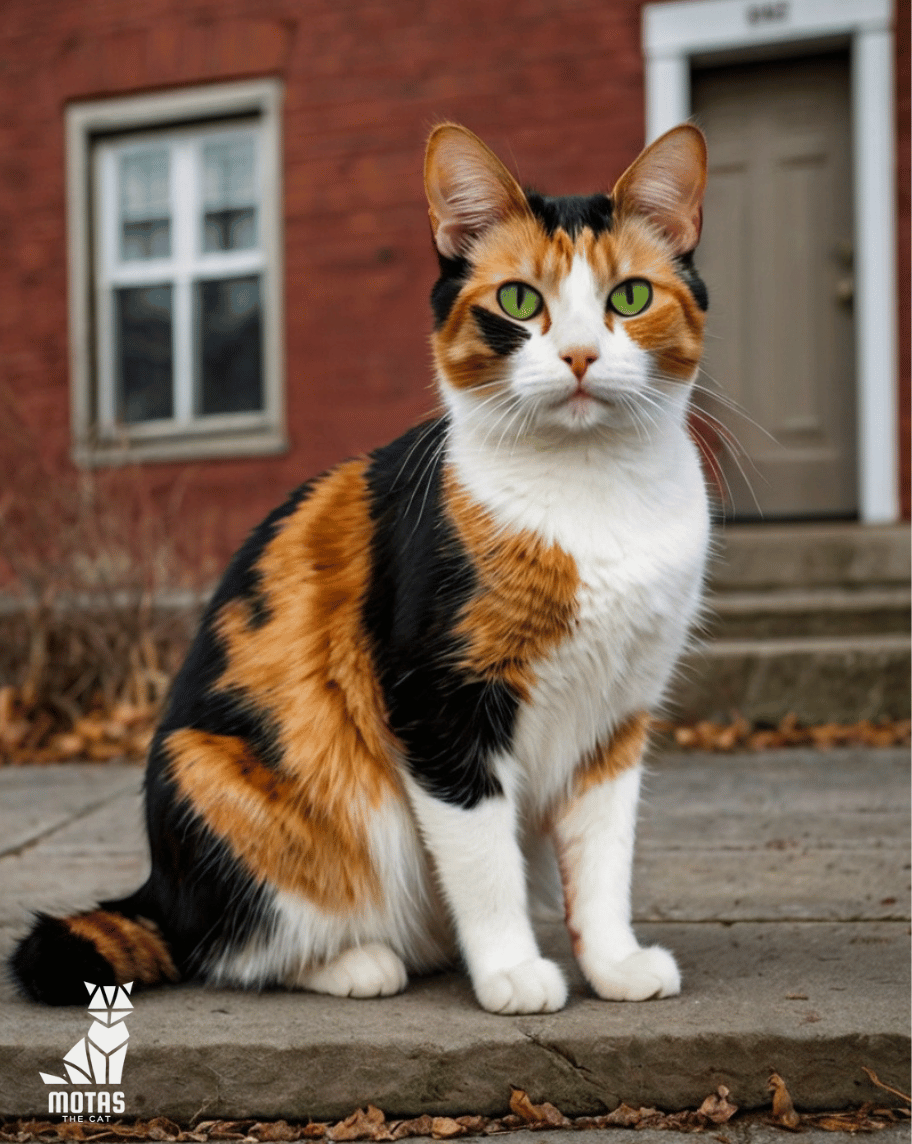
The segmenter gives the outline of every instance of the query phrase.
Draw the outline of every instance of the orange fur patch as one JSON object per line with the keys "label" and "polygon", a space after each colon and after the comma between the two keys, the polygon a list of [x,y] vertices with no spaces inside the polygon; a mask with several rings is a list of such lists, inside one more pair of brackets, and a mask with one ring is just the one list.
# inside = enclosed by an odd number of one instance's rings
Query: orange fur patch
{"label": "orange fur patch", "polygon": [[527,699],[536,680],[533,664],[568,635],[576,619],[579,578],[575,560],[556,545],[548,545],[529,531],[507,532],[458,484],[450,469],[444,475],[444,491],[446,508],[473,563],[478,586],[454,631],[465,640],[465,650],[459,665],[483,678],[507,683],[521,699]]}
{"label": "orange fur patch", "polygon": [[384,705],[359,613],[371,572],[370,544],[373,531],[365,475],[367,460],[349,461],[324,477],[266,545],[257,563],[266,621],[255,625],[249,602],[236,598],[223,607],[215,622],[228,663],[215,688],[237,693],[276,730],[281,752],[280,769],[267,768],[240,739],[186,730],[174,732],[167,742],[176,781],[206,822],[246,865],[257,880],[306,896],[324,908],[350,908],[380,892],[369,851],[366,817],[399,787],[391,755],[396,747],[386,727]]}
{"label": "orange fur patch", "polygon": [[151,985],[165,980],[177,981],[179,976],[166,945],[154,924],[140,920],[135,921],[118,914],[99,909],[63,920],[73,934],[91,942],[102,956],[113,968],[116,984],[124,984],[133,981]]}
{"label": "orange fur patch", "polygon": [[605,743],[599,744],[585,756],[575,776],[574,793],[578,798],[589,790],[615,778],[638,763],[643,753],[650,723],[648,712],[642,711],[628,717]]}
{"label": "orange fur patch", "polygon": [[327,911],[355,907],[366,899],[376,898],[379,890],[365,835],[341,809],[316,805],[309,789],[293,779],[280,774],[254,759],[241,739],[186,729],[172,733],[168,740],[175,778],[209,828],[224,841],[258,881],[301,895]]}

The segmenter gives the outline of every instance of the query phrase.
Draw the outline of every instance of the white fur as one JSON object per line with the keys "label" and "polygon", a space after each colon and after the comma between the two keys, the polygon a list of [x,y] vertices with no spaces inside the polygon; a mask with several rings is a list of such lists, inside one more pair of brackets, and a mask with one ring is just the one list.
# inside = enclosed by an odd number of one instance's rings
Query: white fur
{"label": "white fur", "polygon": [[363,998],[393,995],[402,991],[407,983],[407,971],[401,959],[390,948],[378,943],[372,943],[363,946],[349,948],[330,962],[318,966],[303,974],[298,983],[303,987],[314,991],[340,996]]}
{"label": "white fur", "polygon": [[[267,981],[280,981],[290,986],[335,993],[325,985],[333,976],[319,977],[319,967],[330,966],[353,948],[384,946],[413,971],[422,972],[450,964],[457,950],[451,923],[441,899],[412,815],[399,798],[390,796],[381,807],[365,815],[372,860],[381,890],[375,902],[354,912],[342,906],[337,912],[326,911],[304,896],[285,891],[274,892],[267,914],[268,923],[246,946],[221,957],[208,971],[211,981],[254,986]],[[369,996],[367,980],[377,976],[369,960],[346,959],[341,970],[353,978],[352,996]]]}
{"label": "white fur", "polygon": [[526,890],[525,867],[519,847],[512,760],[503,759],[494,768],[504,787],[504,795],[489,798],[469,810],[446,804],[424,792],[417,783],[409,783],[409,795],[449,907],[455,919],[460,943],[478,1001],[489,1011],[504,1013],[525,1013],[560,1009],[566,1001],[566,988],[559,967],[540,957],[530,920]]}

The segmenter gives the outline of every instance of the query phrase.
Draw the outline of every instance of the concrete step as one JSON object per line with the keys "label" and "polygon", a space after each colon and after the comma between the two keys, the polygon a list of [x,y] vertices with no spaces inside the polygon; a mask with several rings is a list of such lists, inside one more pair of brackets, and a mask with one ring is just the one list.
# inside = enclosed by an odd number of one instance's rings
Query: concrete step
{"label": "concrete step", "polygon": [[792,588],[763,591],[723,591],[710,598],[710,613],[706,627],[708,634],[715,638],[732,639],[810,636],[830,636],[908,632],[910,628],[910,595],[908,587],[889,586],[873,588]]}
{"label": "concrete step", "polygon": [[707,615],[701,642],[684,660],[670,699],[669,713],[684,720],[727,719],[733,711],[760,723],[776,723],[791,712],[807,723],[909,718],[910,710],[910,538],[908,525],[803,524],[731,526],[717,532],[711,565]]}
{"label": "concrete step", "polygon": [[[568,1007],[556,1014],[502,1018],[479,1010],[464,972],[457,970],[416,980],[398,997],[364,1002],[269,990],[262,994],[184,985],[135,993],[122,1085],[127,1117],[337,1119],[371,1102],[391,1116],[505,1114],[512,1084],[572,1115],[597,1114],[624,1102],[667,1109],[695,1108],[721,1083],[743,1110],[769,1107],[767,1079],[772,1068],[784,1076],[799,1110],[835,1109],[888,1098],[868,1081],[863,1066],[903,1092],[909,1086],[909,762],[903,750],[791,751],[735,756],[667,755],[650,767],[641,817],[632,901],[641,940],[664,944],[678,955],[685,983],[680,997],[640,1004],[612,1004],[596,1000],[578,973],[562,924],[543,926],[542,946],[564,966],[572,990]],[[147,862],[140,824],[139,768],[69,766],[0,768],[0,946],[4,958],[33,910],[89,906],[100,896],[129,892],[145,874]],[[39,1071],[59,1074],[62,1057],[89,1029],[85,1008],[48,1009],[26,1002],[0,979],[0,1116],[48,1115],[48,1092]]]}
{"label": "concrete step", "polygon": [[801,523],[780,524],[731,525],[717,529],[714,535],[714,557],[711,570],[711,581],[715,591],[751,591],[770,588],[853,587],[897,586],[908,587],[912,573],[909,525],[863,525],[855,523]]}
{"label": "concrete step", "polygon": [[796,714],[801,723],[850,723],[867,719],[907,719],[910,714],[910,636],[890,634],[754,639],[722,639],[693,650],[684,657],[669,697],[668,714],[687,722],[699,719],[727,720],[734,711],[754,722],[775,724],[787,714]]}

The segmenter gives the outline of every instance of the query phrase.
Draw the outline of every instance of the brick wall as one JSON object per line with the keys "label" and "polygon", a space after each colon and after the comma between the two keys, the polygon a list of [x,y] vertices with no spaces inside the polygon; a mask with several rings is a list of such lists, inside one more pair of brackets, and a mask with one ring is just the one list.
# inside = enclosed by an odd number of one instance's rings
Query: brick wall
{"label": "brick wall", "polygon": [[[427,129],[442,117],[458,120],[478,131],[526,180],[558,193],[610,185],[642,143],[643,79],[639,37],[641,0],[530,0],[522,5],[492,5],[486,0],[398,0],[394,5],[355,0],[112,0],[4,0],[0,15],[0,382],[14,393],[40,444],[41,462],[48,472],[70,480],[66,304],[63,110],[68,101],[255,76],[280,75],[286,84],[284,127],[287,400],[291,449],[282,457],[147,467],[149,487],[163,497],[186,474],[185,512],[189,521],[216,514],[225,552],[289,488],[326,464],[387,439],[434,406],[429,371],[427,294],[435,273],[421,185],[422,148]],[[904,446],[908,459],[908,173],[909,1],[900,0],[898,45],[901,155],[901,266]]]}

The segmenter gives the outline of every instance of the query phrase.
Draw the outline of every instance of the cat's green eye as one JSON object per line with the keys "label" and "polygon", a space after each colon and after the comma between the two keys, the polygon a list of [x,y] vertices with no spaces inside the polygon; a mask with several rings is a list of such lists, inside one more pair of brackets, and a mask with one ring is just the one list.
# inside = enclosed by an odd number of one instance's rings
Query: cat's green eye
{"label": "cat's green eye", "polygon": [[510,317],[524,321],[535,317],[541,310],[543,306],[543,299],[540,293],[531,287],[521,282],[510,282],[500,287],[497,296],[498,301],[503,311]]}
{"label": "cat's green eye", "polygon": [[631,317],[639,314],[646,310],[652,300],[652,287],[648,281],[636,279],[631,279],[617,286],[612,292],[609,299],[610,307],[622,317]]}

